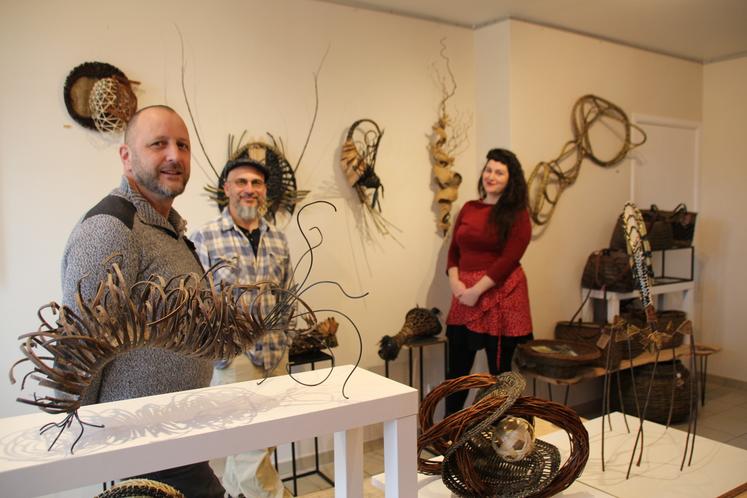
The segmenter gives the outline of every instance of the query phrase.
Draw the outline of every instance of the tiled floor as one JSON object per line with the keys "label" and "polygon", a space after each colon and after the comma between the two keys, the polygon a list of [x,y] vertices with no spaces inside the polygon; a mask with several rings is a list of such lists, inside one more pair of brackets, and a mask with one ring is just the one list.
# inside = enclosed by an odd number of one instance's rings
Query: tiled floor
{"label": "tiled floor", "polygon": [[[747,450],[747,389],[740,387],[731,387],[717,380],[708,381],[706,392],[706,405],[700,409],[698,423],[698,435],[742,448]],[[299,496],[306,498],[334,498],[334,490],[318,476],[313,475],[298,480],[298,486]],[[381,441],[367,443],[364,458],[364,474],[366,478],[383,472],[383,445]],[[371,486],[369,478],[365,480],[364,498],[376,498],[384,496],[383,492]],[[325,473],[332,478],[334,473],[332,464],[321,466]],[[674,427],[686,430],[686,423]]]}

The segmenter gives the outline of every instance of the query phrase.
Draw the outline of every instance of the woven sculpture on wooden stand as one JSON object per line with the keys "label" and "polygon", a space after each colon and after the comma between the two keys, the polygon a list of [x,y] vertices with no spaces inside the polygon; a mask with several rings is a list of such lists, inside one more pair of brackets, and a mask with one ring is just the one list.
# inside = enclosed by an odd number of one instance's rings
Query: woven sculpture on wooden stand
{"label": "woven sculpture on wooden stand", "polygon": [[[589,455],[589,443],[588,434],[577,414],[564,405],[531,397],[520,397],[525,385],[523,378],[510,371],[497,377],[485,374],[475,374],[445,381],[431,391],[422,402],[419,413],[420,435],[418,439],[418,470],[424,474],[441,475],[445,485],[455,493],[462,497],[535,496],[551,496],[565,489],[576,480],[583,470]],[[526,419],[541,418],[568,432],[570,444],[570,456],[560,466],[556,448],[539,440],[534,441],[536,455],[517,462],[506,461],[487,450],[494,426],[505,414]],[[486,389],[486,393],[471,406],[451,415],[434,426],[433,415],[437,404],[445,397],[456,392],[472,388]],[[443,462],[426,459],[420,456],[426,448],[445,457]]]}
{"label": "woven sculpture on wooden stand", "polygon": [[416,307],[409,310],[406,315],[404,324],[399,332],[393,336],[386,335],[380,340],[378,354],[380,358],[389,361],[396,359],[400,350],[402,345],[413,339],[435,336],[441,332],[442,326],[438,318],[440,311],[438,308],[427,309],[427,308]]}

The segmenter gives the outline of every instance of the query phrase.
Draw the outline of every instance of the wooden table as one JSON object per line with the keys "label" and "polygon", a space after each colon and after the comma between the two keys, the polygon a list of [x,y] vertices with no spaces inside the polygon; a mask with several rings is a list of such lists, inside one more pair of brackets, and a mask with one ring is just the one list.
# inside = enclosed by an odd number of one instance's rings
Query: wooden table
{"label": "wooden table", "polygon": [[[543,375],[529,369],[522,368],[515,364],[515,368],[524,376],[532,379],[534,392],[536,396],[536,381],[539,380],[548,384],[549,399],[552,399],[551,385],[559,385],[566,386],[564,397],[564,404],[567,404],[568,395],[570,387],[583,381],[605,376],[606,368],[590,366],[580,368],[578,374],[569,378],[560,378]],[[705,403],[705,385],[707,365],[707,360],[710,355],[719,352],[721,348],[713,346],[695,344],[695,356],[700,360],[699,378],[701,389],[701,402]],[[675,358],[689,358],[692,352],[690,344],[684,344],[675,348],[674,353],[671,348],[660,350],[658,362],[669,361]],[[634,367],[650,364],[655,362],[656,354],[645,351],[631,360],[621,360],[618,370],[625,370]]]}

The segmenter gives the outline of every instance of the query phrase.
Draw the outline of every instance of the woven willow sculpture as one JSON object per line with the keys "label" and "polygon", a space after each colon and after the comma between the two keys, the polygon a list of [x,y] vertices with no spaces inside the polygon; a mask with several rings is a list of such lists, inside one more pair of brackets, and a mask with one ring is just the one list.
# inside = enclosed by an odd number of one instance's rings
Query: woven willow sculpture
{"label": "woven willow sculpture", "polygon": [[[574,138],[565,143],[557,157],[547,162],[541,162],[536,165],[528,180],[529,207],[532,220],[537,225],[545,225],[550,221],[560,197],[564,190],[574,184],[579,174],[582,161],[587,158],[601,167],[611,167],[620,163],[631,150],[644,144],[646,140],[646,134],[641,128],[630,122],[625,112],[618,106],[600,97],[593,95],[585,95],[576,101],[572,110],[572,124]],[[589,132],[594,124],[611,121],[620,123],[623,128],[623,139],[619,150],[609,159],[601,159],[594,149]],[[573,166],[567,169],[561,168],[561,162],[575,154]],[[637,142],[632,141],[633,130],[637,131],[641,137]]]}
{"label": "woven willow sculpture", "polygon": [[[648,387],[646,397],[640,401],[634,391],[635,405],[638,411],[639,425],[626,476],[630,475],[636,451],[640,449],[636,465],[640,467],[643,451],[643,425],[651,400],[651,386],[656,374],[656,370],[663,344],[671,344],[673,362],[677,359],[675,341],[671,340],[671,336],[677,334],[689,336],[690,352],[690,366],[691,378],[689,396],[689,419],[686,442],[680,469],[683,470],[686,460],[691,466],[693,456],[697,423],[699,379],[695,350],[695,339],[691,322],[686,320],[680,324],[676,330],[657,330],[657,319],[652,297],[653,273],[650,260],[651,252],[648,242],[645,224],[640,211],[633,203],[629,202],[625,204],[622,216],[630,263],[634,278],[638,286],[648,325],[641,333],[650,350],[655,354],[649,378],[643,380]],[[672,368],[672,392],[666,426],[669,426],[673,412],[675,387],[677,382],[676,369]],[[605,378],[604,413],[609,413],[609,371]],[[604,417],[602,417],[602,462],[604,470]],[[631,359],[629,371],[633,385],[637,384]]]}
{"label": "woven willow sculpture", "polygon": [[416,307],[409,310],[406,315],[404,324],[399,332],[393,336],[386,335],[380,340],[378,354],[380,358],[389,361],[396,359],[400,350],[402,345],[413,339],[435,336],[441,332],[442,326],[438,318],[440,314],[440,310],[435,307],[431,309]]}
{"label": "woven willow sculpture", "polygon": [[440,55],[444,59],[449,79],[441,78],[440,83],[443,96],[439,104],[437,121],[432,127],[433,133],[430,140],[429,149],[434,179],[437,189],[434,198],[437,211],[437,228],[440,234],[446,236],[451,224],[451,212],[452,204],[458,199],[458,189],[462,182],[462,176],[453,170],[456,152],[466,140],[468,126],[460,120],[452,118],[447,112],[447,101],[455,95],[457,86],[450,64],[450,60],[446,55],[446,45],[442,39]]}
{"label": "woven willow sculpture", "polygon": [[[571,485],[583,471],[589,456],[589,436],[577,414],[565,405],[530,397],[521,396],[526,383],[519,374],[508,372],[495,377],[485,374],[478,374],[447,380],[432,390],[421,403],[419,413],[420,435],[418,439],[418,470],[422,473],[442,476],[445,485],[458,496],[471,497],[498,497],[553,496]],[[568,433],[570,445],[570,454],[564,463],[560,466],[558,450],[550,445],[539,440],[535,441],[535,454],[519,462],[506,462],[493,452],[490,441],[496,423],[507,414],[532,420],[535,416],[552,423]],[[473,388],[485,390],[473,405],[447,417],[434,425],[433,414],[441,399],[456,392]],[[420,456],[425,449],[444,456],[443,462]]]}
{"label": "woven willow sculpture", "polygon": [[[241,145],[244,134],[243,133],[234,147],[234,137],[229,135],[228,146],[228,161],[232,161],[242,158],[248,158],[265,166],[269,172],[266,182],[267,190],[266,206],[263,215],[267,220],[276,223],[282,218],[290,218],[294,214],[296,206],[305,199],[309,192],[305,190],[298,190],[294,170],[287,159],[283,149],[282,143],[278,143],[272,135],[268,135],[271,142],[254,141]],[[217,184],[208,184],[204,188],[210,199],[214,201],[221,211],[229,202],[223,188],[226,179],[217,174]]]}

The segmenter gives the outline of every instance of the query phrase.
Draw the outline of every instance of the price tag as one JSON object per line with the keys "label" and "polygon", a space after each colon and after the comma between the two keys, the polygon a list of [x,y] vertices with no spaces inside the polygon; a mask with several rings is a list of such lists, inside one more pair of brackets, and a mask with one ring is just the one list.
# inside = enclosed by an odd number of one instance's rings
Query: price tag
{"label": "price tag", "polygon": [[599,349],[604,350],[607,346],[610,340],[610,334],[606,333],[602,333],[599,338],[596,344],[596,345]]}

